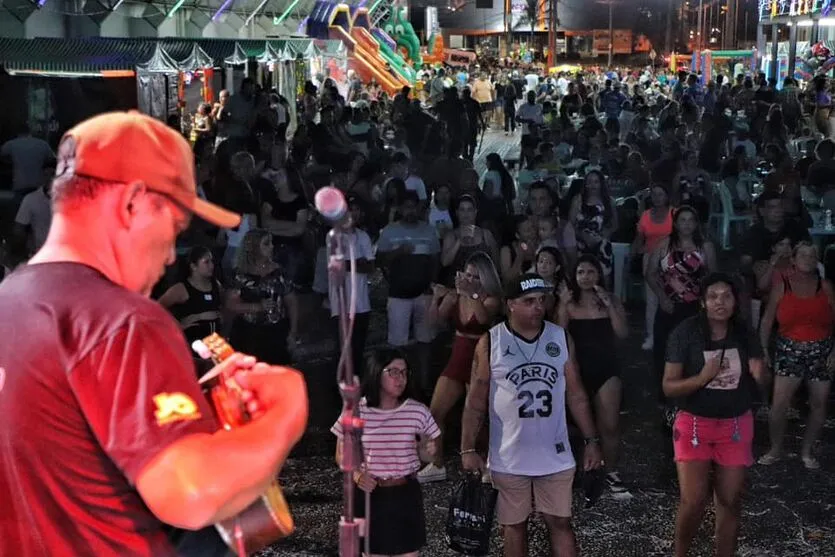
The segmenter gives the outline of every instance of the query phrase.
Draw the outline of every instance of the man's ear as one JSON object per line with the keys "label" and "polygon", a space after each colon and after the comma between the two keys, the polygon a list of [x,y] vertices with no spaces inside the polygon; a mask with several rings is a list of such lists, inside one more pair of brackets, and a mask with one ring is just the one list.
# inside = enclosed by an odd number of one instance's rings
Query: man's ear
{"label": "man's ear", "polygon": [[147,190],[145,184],[140,181],[129,183],[126,187],[120,189],[120,193],[117,199],[117,213],[121,223],[128,227],[136,213],[138,206]]}

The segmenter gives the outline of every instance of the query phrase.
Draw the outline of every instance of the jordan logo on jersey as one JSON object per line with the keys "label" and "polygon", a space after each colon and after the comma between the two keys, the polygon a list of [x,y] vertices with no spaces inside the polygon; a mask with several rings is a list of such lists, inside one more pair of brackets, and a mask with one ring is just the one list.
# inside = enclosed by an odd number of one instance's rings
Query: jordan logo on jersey
{"label": "jordan logo on jersey", "polygon": [[553,389],[559,377],[559,371],[549,365],[538,363],[534,364],[525,364],[515,367],[504,377],[516,387],[517,393],[516,399],[519,403],[518,410],[518,418],[550,417],[553,411]]}

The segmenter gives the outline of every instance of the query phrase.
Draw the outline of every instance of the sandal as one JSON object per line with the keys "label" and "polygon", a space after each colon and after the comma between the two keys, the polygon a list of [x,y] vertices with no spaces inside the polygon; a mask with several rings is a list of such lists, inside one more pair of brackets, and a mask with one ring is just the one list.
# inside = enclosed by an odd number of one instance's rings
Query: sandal
{"label": "sandal", "polygon": [[804,466],[807,470],[818,470],[821,466],[818,460],[811,456],[806,457],[802,457],[802,459]]}
{"label": "sandal", "polygon": [[782,457],[776,456],[768,453],[758,458],[757,463],[761,465],[768,466],[772,465],[780,461]]}

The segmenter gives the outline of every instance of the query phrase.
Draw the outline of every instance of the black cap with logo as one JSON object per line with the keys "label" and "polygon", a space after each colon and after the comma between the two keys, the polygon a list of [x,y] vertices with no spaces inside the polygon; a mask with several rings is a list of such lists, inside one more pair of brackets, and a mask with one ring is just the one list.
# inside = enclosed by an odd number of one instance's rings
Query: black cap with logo
{"label": "black cap with logo", "polygon": [[535,293],[547,293],[552,291],[552,287],[539,275],[535,273],[526,273],[516,279],[508,284],[505,290],[505,299],[510,300],[517,299],[528,294]]}

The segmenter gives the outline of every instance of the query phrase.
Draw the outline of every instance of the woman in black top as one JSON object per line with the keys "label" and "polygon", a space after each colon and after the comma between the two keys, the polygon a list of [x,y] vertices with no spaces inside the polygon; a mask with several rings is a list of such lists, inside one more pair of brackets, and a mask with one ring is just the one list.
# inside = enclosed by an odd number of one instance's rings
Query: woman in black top
{"label": "woman in black top", "polygon": [[272,233],[276,260],[281,266],[287,279],[297,285],[300,281],[300,272],[303,261],[303,238],[308,227],[309,207],[293,172],[282,164],[265,176],[274,187],[264,193],[261,208],[261,223]]}
{"label": "woman in black top", "polygon": [[290,284],[285,278],[279,265],[272,260],[273,247],[271,234],[265,229],[252,229],[244,237],[238,255],[235,278],[230,290],[227,305],[236,315],[229,340],[235,349],[254,356],[259,360],[273,365],[290,363],[288,340],[291,336],[290,311],[296,309],[296,299]]}
{"label": "woman in black top", "polygon": [[715,272],[706,278],[701,289],[701,312],[684,321],[674,330],[668,341],[662,391],[668,398],[677,400],[678,409],[673,428],[673,442],[681,495],[675,529],[675,557],[685,557],[701,523],[705,505],[710,493],[710,472],[714,468],[715,477],[713,489],[716,516],[715,543],[717,557],[731,557],[735,552],[742,494],[748,467],[752,465],[753,418],[751,410],[757,383],[764,384],[767,378],[762,349],[756,335],[739,316],[738,295],[732,276]]}
{"label": "woman in black top", "polygon": [[574,341],[575,352],[585,390],[592,403],[597,429],[600,434],[607,473],[606,478],[607,484],[615,497],[626,498],[630,496],[617,471],[620,443],[619,416],[621,405],[621,383],[616,339],[625,339],[629,333],[626,313],[620,301],[605,290],[603,270],[599,261],[593,256],[585,254],[578,259],[569,293],[564,291],[560,298],[556,313],[558,324],[566,329]]}
{"label": "woman in black top", "polygon": [[169,288],[159,300],[160,304],[171,311],[179,322],[189,343],[206,337],[220,329],[222,301],[222,288],[214,276],[214,260],[210,250],[202,246],[197,246],[190,249],[185,259],[186,271],[182,280]]}

